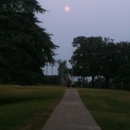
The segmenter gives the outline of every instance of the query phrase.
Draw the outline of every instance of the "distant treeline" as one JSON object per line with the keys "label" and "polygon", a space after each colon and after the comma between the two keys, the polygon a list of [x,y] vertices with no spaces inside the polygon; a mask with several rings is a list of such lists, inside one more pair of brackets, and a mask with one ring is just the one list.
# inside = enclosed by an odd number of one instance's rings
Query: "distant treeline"
{"label": "distant treeline", "polygon": [[73,67],[73,75],[78,76],[86,77],[88,76],[92,76],[92,86],[95,87],[95,77],[97,77],[99,76],[104,78],[105,80],[104,88],[109,88],[109,82],[110,80],[114,82],[112,83],[118,84],[118,88],[125,89],[130,89],[130,42],[126,41],[123,41],[115,43],[113,39],[108,38],[96,37],[88,37],[81,36],[74,38],[74,39],[72,44],[75,49],[71,58],[70,61]]}

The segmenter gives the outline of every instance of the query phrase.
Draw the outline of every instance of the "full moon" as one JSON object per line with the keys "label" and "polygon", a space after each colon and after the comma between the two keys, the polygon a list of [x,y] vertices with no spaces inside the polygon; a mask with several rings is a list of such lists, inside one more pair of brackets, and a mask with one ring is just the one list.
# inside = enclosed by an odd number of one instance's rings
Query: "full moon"
{"label": "full moon", "polygon": [[65,8],[66,13],[67,12],[71,9],[67,6]]}

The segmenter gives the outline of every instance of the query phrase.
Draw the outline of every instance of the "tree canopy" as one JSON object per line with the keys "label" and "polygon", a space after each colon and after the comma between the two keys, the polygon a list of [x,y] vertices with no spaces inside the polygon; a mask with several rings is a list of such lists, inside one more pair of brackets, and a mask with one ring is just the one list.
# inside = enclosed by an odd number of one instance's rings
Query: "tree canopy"
{"label": "tree canopy", "polygon": [[44,67],[47,62],[53,63],[55,54],[54,51],[57,47],[51,40],[50,34],[47,33],[45,29],[38,26],[39,21],[35,15],[37,13],[44,13],[46,10],[42,8],[36,0],[1,0],[0,3],[0,69],[1,74],[0,79],[0,83],[7,83],[28,84],[35,84],[41,81],[42,77],[43,77],[43,73],[41,68]]}
{"label": "tree canopy", "polygon": [[[128,42],[126,42],[114,43],[114,40],[109,38],[95,37],[88,37],[81,36],[74,38],[72,44],[75,49],[71,58],[71,63],[73,63],[74,75],[77,76],[87,77],[88,76],[92,76],[92,84],[94,88],[94,80],[96,76],[101,76],[105,78],[105,87],[108,88],[109,88],[109,84],[108,84],[110,79],[115,79],[115,77],[120,75],[120,79],[123,76],[127,77],[127,79],[129,79],[129,72],[127,73],[125,72],[129,69],[128,68],[130,61],[130,52],[129,54],[130,47],[130,43]],[[123,80],[124,78],[121,80],[125,82],[129,80]],[[122,71],[122,75],[121,73]]]}

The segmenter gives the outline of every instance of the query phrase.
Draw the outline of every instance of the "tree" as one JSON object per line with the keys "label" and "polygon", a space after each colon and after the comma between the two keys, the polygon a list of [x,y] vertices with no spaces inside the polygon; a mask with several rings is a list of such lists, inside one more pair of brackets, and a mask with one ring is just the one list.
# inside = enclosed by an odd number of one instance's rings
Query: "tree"
{"label": "tree", "polygon": [[52,43],[50,36],[50,34],[46,33],[46,30],[42,28],[37,25],[40,21],[36,18],[35,13],[44,13],[45,11],[39,4],[36,0],[3,0],[1,1],[0,2],[0,52],[0,67],[2,67],[2,74],[0,77],[0,82],[3,83],[8,83],[12,82],[22,84],[33,84],[39,82],[43,75],[41,68],[42,67],[44,67],[47,62],[53,63],[55,54],[54,50],[58,47]]}
{"label": "tree", "polygon": [[66,77],[68,76],[69,70],[67,66],[67,62],[68,61],[64,60],[59,59],[58,61],[57,59],[58,66],[58,70],[57,68],[58,74],[59,76]]}
{"label": "tree", "polygon": [[80,37],[74,38],[73,43],[72,42],[73,47],[77,48],[76,49],[74,52],[72,58],[71,56],[71,61],[73,61],[74,67],[74,75],[77,76],[81,76],[83,77],[88,76],[92,76],[92,86],[95,87],[94,84],[94,80],[95,76],[99,74],[99,59],[98,54],[103,43],[102,41],[102,37],[87,37],[89,38],[82,36]]}
{"label": "tree", "polygon": [[121,89],[129,89],[130,91],[130,86],[129,88],[130,82],[130,50],[129,52],[130,48],[130,42],[127,42],[123,41],[118,43],[117,42],[118,51],[120,55],[119,56],[120,62],[117,64],[120,64],[120,66],[118,70],[117,76],[115,77],[116,81],[117,81],[121,84],[121,82],[124,84],[120,85],[121,87]]}
{"label": "tree", "polygon": [[83,36],[75,38],[72,44],[74,48],[75,47],[76,48],[71,58],[71,62],[73,59],[74,67],[74,71],[76,76],[83,76],[81,77],[88,76],[92,76],[92,86],[95,87],[94,82],[95,76],[103,76],[105,79],[105,87],[108,88],[109,88],[109,81],[112,77],[113,79],[116,74],[117,76],[118,70],[119,68],[122,63],[121,58],[120,60],[121,53],[118,48],[117,45],[118,44],[115,44],[113,39],[108,38],[96,37],[86,37]]}
{"label": "tree", "polygon": [[109,40],[108,44],[107,41],[103,47],[102,45],[102,52],[101,50],[99,54],[100,58],[100,75],[105,77],[105,87],[108,88],[109,88],[109,80],[112,78],[113,79],[117,73],[118,69],[120,65],[118,62],[119,62],[119,57],[117,55],[118,51],[117,46],[115,43],[113,43],[112,39],[111,41],[108,39],[105,40]]}
{"label": "tree", "polygon": [[121,66],[120,66],[118,74],[120,82],[120,83],[123,82],[123,86],[122,84],[121,89],[125,89],[130,90],[130,62],[126,64],[125,64]]}
{"label": "tree", "polygon": [[58,59],[60,60],[57,60],[58,67],[57,72],[58,70],[58,75],[61,79],[61,85],[65,84],[66,81],[66,84],[69,88],[71,81],[70,83],[69,74],[69,70],[67,66],[67,61],[65,60]]}

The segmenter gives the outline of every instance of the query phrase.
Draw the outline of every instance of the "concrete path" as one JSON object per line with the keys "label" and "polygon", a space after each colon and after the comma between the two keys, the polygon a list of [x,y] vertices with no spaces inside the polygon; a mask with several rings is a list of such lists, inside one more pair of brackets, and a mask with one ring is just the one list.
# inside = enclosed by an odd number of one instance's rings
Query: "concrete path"
{"label": "concrete path", "polygon": [[67,89],[65,93],[63,98],[53,112],[51,116],[44,127],[43,126],[42,130],[100,130],[99,126],[97,124],[89,112],[86,108],[78,94],[77,89]]}

